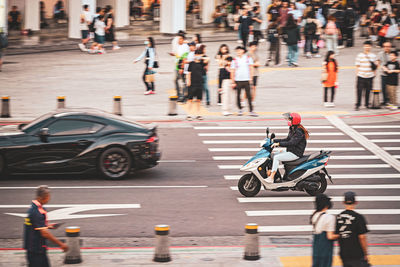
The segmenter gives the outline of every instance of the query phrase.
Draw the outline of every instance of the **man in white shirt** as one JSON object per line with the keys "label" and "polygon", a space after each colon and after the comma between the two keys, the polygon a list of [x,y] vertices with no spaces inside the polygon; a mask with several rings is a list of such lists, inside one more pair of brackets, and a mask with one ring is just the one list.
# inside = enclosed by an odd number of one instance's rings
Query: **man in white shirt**
{"label": "man in white shirt", "polygon": [[[184,62],[188,55],[189,51],[189,47],[185,41],[183,36],[179,34],[178,38],[178,42],[175,48],[174,49],[173,47],[174,51],[169,53],[170,55],[175,57],[176,59],[176,69],[175,67],[176,75],[175,83],[176,87],[176,90],[178,98],[178,102],[184,102],[185,94],[187,90],[184,72]],[[179,80],[182,80],[183,86],[182,92],[179,84]]]}
{"label": "man in white shirt", "polygon": [[362,94],[365,93],[365,107],[369,109],[369,102],[370,92],[372,88],[373,80],[376,74],[376,69],[378,65],[377,59],[376,55],[370,52],[372,47],[371,41],[364,41],[364,49],[363,53],[358,54],[355,65],[357,69],[357,101],[355,105],[355,110],[359,110],[361,103]]}
{"label": "man in white shirt", "polygon": [[83,5],[83,11],[81,15],[80,16],[80,27],[82,38],[82,43],[78,44],[79,47],[81,51],[87,51],[86,45],[89,41],[90,39],[89,30],[89,26],[92,22],[92,16],[89,11],[89,5]]}
{"label": "man in white shirt", "polygon": [[248,100],[249,110],[249,115],[255,117],[259,116],[253,112],[252,99],[250,86],[250,82],[252,78],[253,74],[253,66],[254,62],[253,62],[252,58],[245,54],[246,51],[244,47],[238,46],[236,49],[237,57],[235,57],[231,64],[231,76],[232,84],[233,88],[236,88],[237,94],[237,105],[239,109],[238,115],[242,117],[243,113],[241,103],[241,90],[245,89],[246,96]]}

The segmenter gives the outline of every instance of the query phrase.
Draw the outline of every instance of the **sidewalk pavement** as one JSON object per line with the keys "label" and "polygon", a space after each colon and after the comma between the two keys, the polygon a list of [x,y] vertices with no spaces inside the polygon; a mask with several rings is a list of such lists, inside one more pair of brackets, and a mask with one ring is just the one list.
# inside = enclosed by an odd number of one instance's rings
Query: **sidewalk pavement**
{"label": "sidewalk pavement", "polygon": [[[226,238],[222,237],[203,237],[197,246],[189,245],[185,242],[179,245],[183,238],[171,238],[172,245],[170,251],[172,261],[168,263],[156,263],[152,261],[154,254],[154,249],[152,245],[145,247],[109,247],[88,247],[85,243],[96,245],[101,244],[108,239],[84,241],[81,252],[83,262],[74,266],[152,266],[204,266],[211,267],[216,266],[220,267],[249,266],[288,267],[311,267],[311,253],[310,236],[282,237],[272,238],[260,235],[260,260],[250,261],[243,260],[244,249],[243,245],[243,237]],[[369,244],[370,263],[374,266],[400,266],[400,243],[389,243],[400,239],[398,235],[387,235],[381,236],[369,235]],[[25,252],[21,249],[0,248],[0,265],[9,267],[18,266],[24,266],[25,260]],[[58,249],[51,248],[48,253],[53,266],[63,266],[64,254]],[[334,256],[333,266],[341,266],[341,262],[338,256]],[[227,245],[211,246],[210,242],[219,244],[220,239],[227,241]],[[334,255],[338,255],[338,249],[336,245]],[[235,245],[228,241],[237,240]],[[147,243],[156,240],[148,238]],[[123,238],[126,243],[130,238]],[[5,243],[0,240],[0,244]],[[209,244],[205,243],[209,240]]]}

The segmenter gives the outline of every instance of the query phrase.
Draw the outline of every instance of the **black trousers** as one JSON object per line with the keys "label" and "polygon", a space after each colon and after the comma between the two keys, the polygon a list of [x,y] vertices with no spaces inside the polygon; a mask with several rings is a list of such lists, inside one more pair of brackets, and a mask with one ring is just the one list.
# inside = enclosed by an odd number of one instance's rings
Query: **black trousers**
{"label": "black trousers", "polygon": [[28,267],[50,267],[50,264],[47,255],[47,253],[35,253],[27,251],[27,255]]}
{"label": "black trousers", "polygon": [[241,31],[241,38],[243,43],[243,47],[246,47],[247,45],[248,40],[249,32],[247,32]]}
{"label": "black trousers", "polygon": [[143,76],[142,78],[144,83],[146,87],[147,92],[148,91],[152,91],[150,90],[154,91],[155,90],[154,86],[154,82],[146,82],[146,74],[148,71],[148,67],[146,64],[146,67],[144,71]]}
{"label": "black trousers", "polygon": [[385,76],[381,75],[381,90],[383,98],[383,104],[387,104],[389,101],[386,88],[386,84],[387,76]]}
{"label": "black trousers", "polygon": [[252,102],[251,98],[252,99],[250,87],[250,82],[248,81],[236,81],[237,100],[237,105],[240,111],[242,109],[241,102],[241,90],[243,89],[245,90],[248,101],[249,109],[251,113],[253,111]]}
{"label": "black trousers", "polygon": [[255,30],[253,31],[254,37],[254,41],[256,41],[258,43],[260,39],[263,39],[263,35],[261,31],[259,30]]}
{"label": "black trousers", "polygon": [[354,39],[353,34],[354,36],[354,32],[353,27],[346,27],[345,29],[344,27],[343,38],[345,39],[346,43],[346,47],[353,47]]}
{"label": "black trousers", "polygon": [[277,65],[280,63],[280,43],[278,39],[276,42],[271,42],[270,45],[269,52],[269,56],[267,60],[267,62],[272,61],[274,61],[276,66]]}
{"label": "black trousers", "polygon": [[331,89],[331,99],[330,97],[331,101],[329,102],[334,102],[335,91],[335,87],[334,86],[332,87],[324,87],[324,102],[328,102],[328,89]]}
{"label": "black trousers", "polygon": [[357,77],[357,98],[356,107],[360,107],[361,103],[362,96],[363,92],[365,96],[365,106],[367,107],[369,106],[369,102],[370,92],[372,89],[373,78],[367,78]]}
{"label": "black trousers", "polygon": [[343,267],[368,267],[370,266],[366,260],[364,259],[354,259],[350,260],[346,259],[342,259],[343,265]]}

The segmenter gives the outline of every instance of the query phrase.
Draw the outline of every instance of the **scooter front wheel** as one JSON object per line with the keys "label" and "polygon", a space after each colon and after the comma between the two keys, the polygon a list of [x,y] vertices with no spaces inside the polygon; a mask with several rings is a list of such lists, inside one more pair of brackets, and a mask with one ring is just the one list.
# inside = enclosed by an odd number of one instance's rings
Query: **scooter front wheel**
{"label": "scooter front wheel", "polygon": [[252,174],[244,174],[239,180],[238,184],[238,188],[241,194],[247,197],[252,197],[256,195],[257,195],[261,188],[261,182]]}

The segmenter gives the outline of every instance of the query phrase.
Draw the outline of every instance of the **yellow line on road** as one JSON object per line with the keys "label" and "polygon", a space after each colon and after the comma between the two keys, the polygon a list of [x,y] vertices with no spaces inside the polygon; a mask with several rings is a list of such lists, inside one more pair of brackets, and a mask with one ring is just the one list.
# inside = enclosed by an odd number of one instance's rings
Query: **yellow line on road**
{"label": "yellow line on road", "polygon": [[[370,255],[369,258],[370,264],[373,266],[399,266],[400,260],[400,255]],[[280,260],[283,266],[284,267],[308,267],[312,265],[312,257],[310,256],[291,256],[289,257],[280,257]],[[342,266],[342,263],[339,256],[334,256],[332,266]]]}

